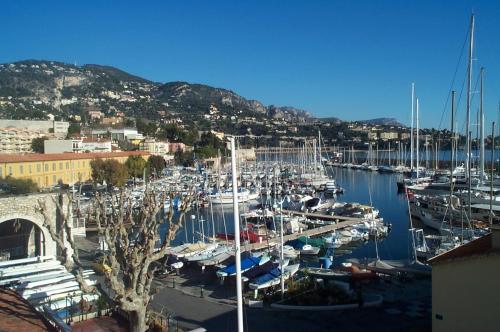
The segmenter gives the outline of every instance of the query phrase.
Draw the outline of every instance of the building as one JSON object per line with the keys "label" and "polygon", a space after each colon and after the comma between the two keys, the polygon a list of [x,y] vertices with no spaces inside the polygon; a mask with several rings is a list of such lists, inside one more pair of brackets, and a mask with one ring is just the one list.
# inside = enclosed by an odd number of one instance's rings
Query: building
{"label": "building", "polygon": [[104,139],[82,138],[76,138],[78,139],[64,140],[44,140],[44,154],[63,153],[69,153],[92,152],[112,152],[112,148],[111,141]]}
{"label": "building", "polygon": [[111,140],[103,139],[82,138],[78,146],[79,150],[78,152],[112,152],[112,144]]}
{"label": "building", "polygon": [[130,151],[126,152],[98,153],[66,153],[44,154],[28,154],[22,155],[0,154],[0,179],[9,176],[24,179],[30,179],[36,183],[41,188],[49,188],[61,182],[72,185],[77,182],[84,182],[91,179],[91,171],[90,162],[94,159],[100,158],[105,159],[115,159],[123,163],[130,155],[140,155],[145,159],[149,159],[149,153],[142,151]]}
{"label": "building", "polygon": [[0,128],[0,153],[7,154],[13,154],[28,153],[32,152],[31,143],[34,138],[42,137],[44,134],[39,130],[29,129],[23,128],[7,127],[9,128]]}
{"label": "building", "polygon": [[374,131],[369,131],[368,134],[368,139],[371,140],[377,140],[378,136],[378,133]]}
{"label": "building", "polygon": [[52,133],[57,137],[66,137],[68,130],[69,126],[69,122],[48,120],[12,120],[0,119],[0,128],[7,128],[9,127],[21,129],[26,129],[30,130],[39,131],[43,134],[47,134]]}
{"label": "building", "polygon": [[168,149],[169,153],[174,153],[179,151],[181,152],[185,151],[189,151],[188,147],[183,143],[179,142],[172,142],[168,143]]}
{"label": "building", "polygon": [[381,132],[380,135],[380,139],[385,140],[393,140],[398,139],[398,135],[399,136],[397,132]]}
{"label": "building", "polygon": [[102,118],[101,123],[104,125],[115,125],[120,124],[123,122],[123,118],[121,117],[111,116],[113,117],[106,117]]}
{"label": "building", "polygon": [[402,140],[406,140],[410,139],[410,133],[405,132],[401,132],[400,135],[400,139]]}
{"label": "building", "polygon": [[162,156],[168,153],[169,153],[169,143],[164,141],[157,141],[153,139],[147,139],[142,142],[141,142],[139,146],[141,151],[146,151],[153,155],[162,155]]}
{"label": "building", "polygon": [[472,241],[433,258],[429,262],[432,266],[432,331],[436,332],[445,331],[491,331],[498,330],[498,311],[500,307],[500,225],[491,226],[492,233]]}

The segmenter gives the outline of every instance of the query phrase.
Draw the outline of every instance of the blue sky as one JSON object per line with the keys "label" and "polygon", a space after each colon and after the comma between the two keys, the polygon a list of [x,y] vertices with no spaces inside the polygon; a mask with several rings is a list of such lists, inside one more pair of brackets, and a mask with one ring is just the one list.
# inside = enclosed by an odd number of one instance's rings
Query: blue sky
{"label": "blue sky", "polygon": [[[405,123],[410,123],[410,84],[414,80],[420,100],[422,127],[449,127],[449,110],[443,115],[446,100],[467,33],[471,11],[476,12],[476,49],[474,65],[474,81],[481,65],[485,67],[485,107],[488,121],[496,120],[500,90],[500,1],[344,1],[187,1],[3,1],[0,13],[0,63],[28,59],[47,59],[79,64],[94,63],[111,65],[152,80],[163,82],[181,80],[231,89],[245,97],[259,100],[266,104],[289,105],[305,109],[320,117],[335,116],[346,120],[365,119],[377,117],[394,117]],[[460,64],[454,87],[460,92],[465,75],[465,53]],[[459,112],[459,127],[463,127],[465,94]],[[474,94],[475,104],[472,108],[477,109],[478,95]]]}

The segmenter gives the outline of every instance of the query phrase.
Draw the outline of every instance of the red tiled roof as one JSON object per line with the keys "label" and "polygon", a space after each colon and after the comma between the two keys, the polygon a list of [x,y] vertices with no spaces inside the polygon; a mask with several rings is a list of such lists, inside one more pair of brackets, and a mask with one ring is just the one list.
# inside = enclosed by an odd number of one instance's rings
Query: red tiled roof
{"label": "red tiled roof", "polygon": [[428,261],[431,265],[434,264],[455,259],[468,257],[473,256],[500,252],[498,249],[492,249],[492,235],[491,233],[455,248],[437,256],[436,256]]}
{"label": "red tiled roof", "polygon": [[14,291],[1,287],[0,288],[0,331],[32,332],[45,331],[57,331],[44,319],[42,315],[35,310],[30,304]]}
{"label": "red tiled roof", "polygon": [[101,158],[108,158],[127,157],[133,155],[149,155],[149,153],[145,151],[123,151],[125,152],[91,153],[68,153],[46,154],[4,154],[0,154],[0,163],[30,162],[47,161],[70,160],[88,159]]}

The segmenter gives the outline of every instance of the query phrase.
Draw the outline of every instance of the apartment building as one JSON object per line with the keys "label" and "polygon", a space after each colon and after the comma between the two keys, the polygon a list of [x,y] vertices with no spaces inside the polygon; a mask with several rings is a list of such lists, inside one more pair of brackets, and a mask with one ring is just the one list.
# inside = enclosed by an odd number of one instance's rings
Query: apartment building
{"label": "apartment building", "polygon": [[5,154],[0,154],[0,178],[11,176],[16,178],[29,179],[37,183],[40,188],[48,188],[57,184],[61,181],[66,184],[73,184],[77,182],[84,182],[91,179],[91,169],[90,162],[95,159],[99,158],[106,159],[115,159],[122,163],[126,161],[129,156],[134,155],[141,155],[146,161],[149,157],[149,153],[142,151],[129,151],[127,152],[97,153],[70,153],[48,154],[27,154],[23,155]]}
{"label": "apartment building", "polygon": [[31,144],[33,139],[44,135],[42,131],[23,128],[7,127],[9,128],[0,128],[0,153],[5,154],[15,154],[28,153],[32,152]]}

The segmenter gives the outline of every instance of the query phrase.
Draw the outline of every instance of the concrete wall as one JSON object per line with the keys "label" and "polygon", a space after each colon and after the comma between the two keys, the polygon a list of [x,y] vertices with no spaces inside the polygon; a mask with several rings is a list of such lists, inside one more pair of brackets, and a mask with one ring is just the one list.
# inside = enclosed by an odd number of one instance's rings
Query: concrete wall
{"label": "concrete wall", "polygon": [[61,153],[69,153],[73,152],[73,141],[71,140],[45,140],[44,143],[44,154]]}
{"label": "concrete wall", "polygon": [[433,332],[448,331],[458,332],[463,331],[498,331],[498,316],[500,308],[500,253],[454,260],[433,265],[432,280],[432,328]]}

